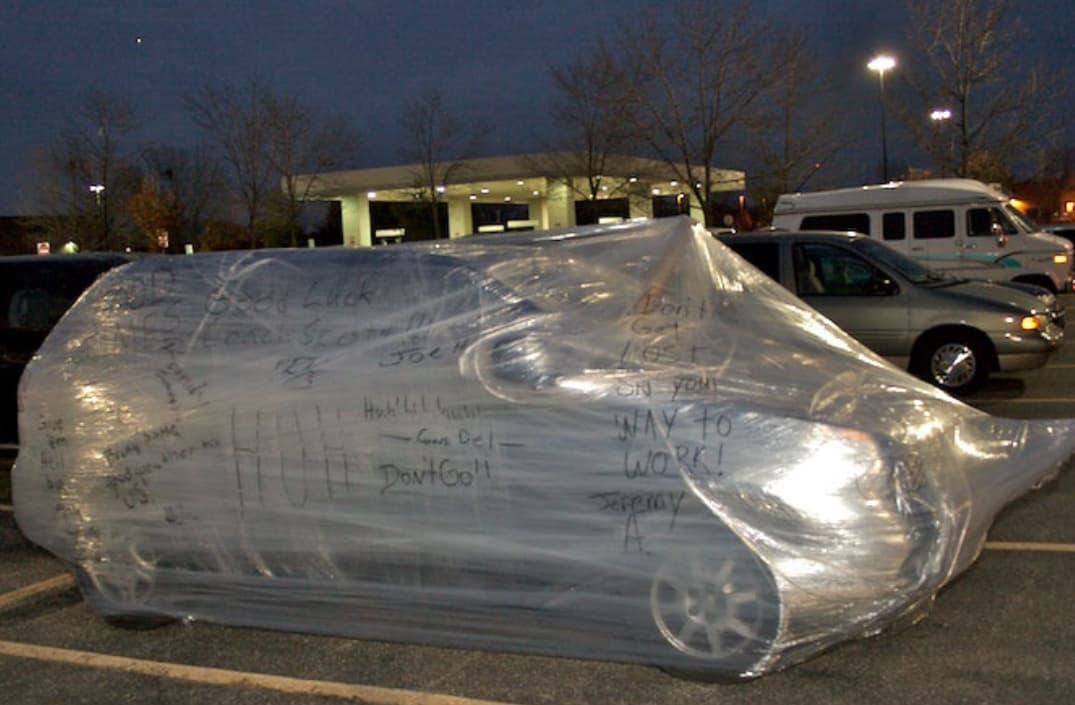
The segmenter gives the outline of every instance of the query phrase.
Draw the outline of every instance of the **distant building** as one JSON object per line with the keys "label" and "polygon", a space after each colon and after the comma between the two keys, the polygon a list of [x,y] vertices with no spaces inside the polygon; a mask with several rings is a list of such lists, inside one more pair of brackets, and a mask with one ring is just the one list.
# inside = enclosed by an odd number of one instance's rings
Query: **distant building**
{"label": "distant building", "polygon": [[[611,157],[593,181],[585,168],[585,155],[574,153],[544,153],[465,160],[453,163],[454,178],[436,186],[437,212],[441,235],[454,238],[478,234],[515,230],[541,230],[642,217],[659,217],[687,212],[704,221],[700,204],[692,197],[689,185],[680,183],[665,163],[655,160],[625,156]],[[344,245],[366,246],[390,242],[423,240],[434,238],[433,211],[427,189],[419,188],[423,171],[420,164],[324,173],[314,177],[306,198],[340,202]],[[712,196],[723,200],[728,192],[741,193],[745,187],[745,175],[742,171],[718,169],[712,179],[715,186]]]}
{"label": "distant building", "polygon": [[1064,181],[1040,180],[1018,183],[1013,186],[1012,193],[1021,203],[1020,207],[1032,218],[1042,223],[1061,222],[1075,222],[1075,176]]}

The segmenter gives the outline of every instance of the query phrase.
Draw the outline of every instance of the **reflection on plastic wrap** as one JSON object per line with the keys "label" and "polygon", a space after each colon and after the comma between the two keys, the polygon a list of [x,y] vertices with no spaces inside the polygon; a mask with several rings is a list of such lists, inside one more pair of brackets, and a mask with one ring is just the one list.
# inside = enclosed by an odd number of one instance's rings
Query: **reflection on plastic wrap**
{"label": "reflection on plastic wrap", "polygon": [[74,307],[46,342],[24,378],[15,487],[17,518],[25,534],[69,562],[93,608],[110,617],[178,617],[361,637],[629,661],[732,677],[755,677],[924,609],[941,586],[973,560],[998,509],[1060,468],[1075,444],[1072,421],[1008,421],[985,416],[885,364],[720,245],[699,227],[682,218],[549,234],[479,238],[433,246],[244,252],[144,259],[107,275]]}

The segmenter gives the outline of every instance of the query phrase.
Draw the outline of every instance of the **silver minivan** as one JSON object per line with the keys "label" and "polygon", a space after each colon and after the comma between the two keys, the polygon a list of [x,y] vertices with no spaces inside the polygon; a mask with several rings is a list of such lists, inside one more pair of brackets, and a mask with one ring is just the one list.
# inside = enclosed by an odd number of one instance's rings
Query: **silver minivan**
{"label": "silver minivan", "polygon": [[718,239],[881,356],[952,393],[968,393],[981,385],[991,372],[1023,370],[1042,367],[1063,339],[1064,309],[1052,292],[1030,285],[967,280],[936,272],[869,237],[845,233],[776,233],[719,235]]}

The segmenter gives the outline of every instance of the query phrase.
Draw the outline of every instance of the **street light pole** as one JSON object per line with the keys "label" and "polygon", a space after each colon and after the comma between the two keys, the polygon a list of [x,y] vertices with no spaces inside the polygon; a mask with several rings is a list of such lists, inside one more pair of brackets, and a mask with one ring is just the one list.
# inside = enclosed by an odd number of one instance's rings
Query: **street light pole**
{"label": "street light pole", "polygon": [[879,76],[879,93],[881,113],[882,168],[883,172],[883,181],[887,183],[889,179],[888,171],[886,117],[884,90],[884,73],[895,67],[896,61],[892,56],[880,55],[871,60],[867,65],[867,69],[877,72]]}
{"label": "street light pole", "polygon": [[[953,117],[951,110],[947,108],[936,108],[930,114],[930,118],[934,126],[934,141],[935,147],[939,151],[943,150],[943,162],[940,166],[942,176],[947,176],[952,159],[952,151],[951,144],[944,145],[946,131],[942,126]],[[937,145],[938,140],[942,145]]]}
{"label": "street light pole", "polygon": [[89,190],[94,193],[97,205],[100,207],[102,223],[103,241],[102,246],[108,247],[109,232],[107,208],[107,197],[105,193],[105,186],[101,183],[90,185]]}

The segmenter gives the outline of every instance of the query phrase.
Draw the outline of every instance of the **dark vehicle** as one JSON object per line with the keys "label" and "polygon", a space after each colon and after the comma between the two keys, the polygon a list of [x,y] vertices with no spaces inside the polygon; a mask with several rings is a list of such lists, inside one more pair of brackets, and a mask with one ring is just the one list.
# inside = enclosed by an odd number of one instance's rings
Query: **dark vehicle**
{"label": "dark vehicle", "polygon": [[950,392],[966,394],[981,385],[991,372],[1033,369],[1043,366],[1064,337],[1065,312],[1055,295],[1039,287],[1022,283],[973,281],[940,274],[868,237],[843,233],[777,233],[720,235],[721,241],[878,354]]}
{"label": "dark vehicle", "polygon": [[684,218],[594,228],[365,249],[259,250],[140,261],[104,276],[57,326],[28,368],[21,390],[23,441],[13,477],[16,518],[25,534],[69,563],[89,604],[109,619],[181,618],[377,639],[628,661],[733,678],[758,676],[927,608],[938,588],[971,563],[999,506],[1043,480],[1075,443],[1072,423],[995,420],[886,364]]}
{"label": "dark vehicle", "polygon": [[1075,223],[1060,223],[1048,225],[1043,227],[1043,231],[1066,239],[1075,245]]}
{"label": "dark vehicle", "polygon": [[22,371],[49,332],[81,294],[105,271],[130,261],[127,257],[115,254],[66,255],[25,255],[0,257],[0,444],[17,444],[17,390]]}

